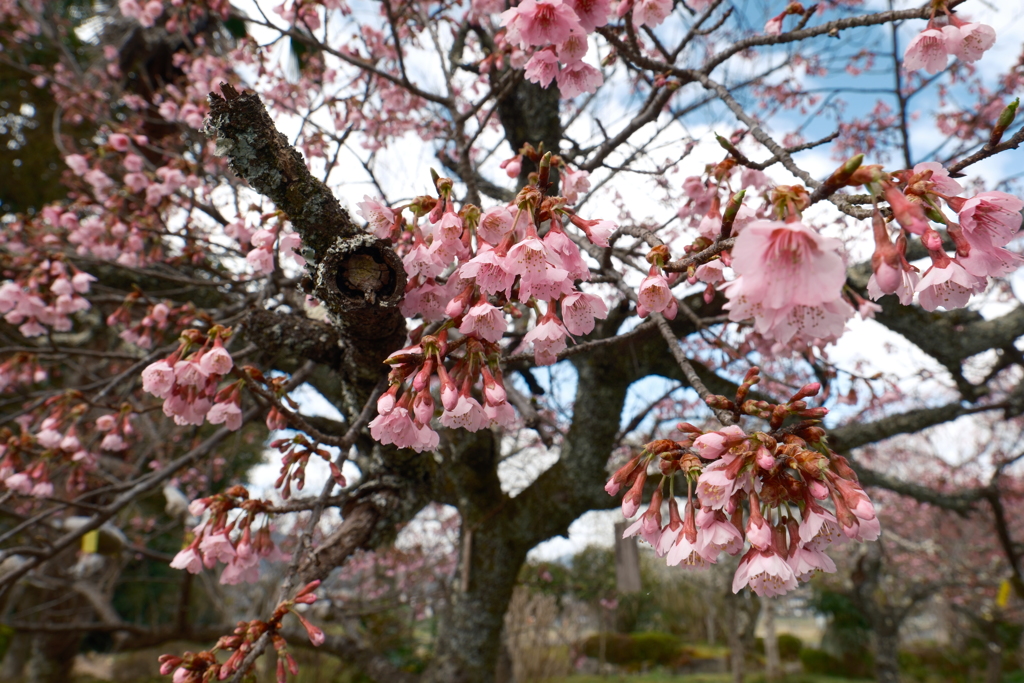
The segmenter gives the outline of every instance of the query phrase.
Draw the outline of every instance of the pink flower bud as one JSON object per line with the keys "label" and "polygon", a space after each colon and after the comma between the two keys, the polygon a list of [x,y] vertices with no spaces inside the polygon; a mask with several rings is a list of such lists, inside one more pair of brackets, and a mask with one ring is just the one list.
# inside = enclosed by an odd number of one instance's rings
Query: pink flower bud
{"label": "pink flower bud", "polygon": [[383,415],[387,415],[393,410],[396,400],[396,396],[400,386],[399,384],[393,384],[388,390],[378,398],[377,405],[378,414]]}
{"label": "pink flower bud", "polygon": [[429,392],[419,392],[413,401],[413,411],[416,422],[422,425],[428,425],[434,414],[435,406],[433,398]]}

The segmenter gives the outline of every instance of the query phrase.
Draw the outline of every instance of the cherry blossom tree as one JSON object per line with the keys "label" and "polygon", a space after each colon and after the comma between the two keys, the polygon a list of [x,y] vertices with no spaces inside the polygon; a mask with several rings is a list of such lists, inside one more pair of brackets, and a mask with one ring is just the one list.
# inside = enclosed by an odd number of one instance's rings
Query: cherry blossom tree
{"label": "cherry blossom tree", "polygon": [[[273,7],[190,0],[63,4],[16,0],[0,3],[0,58],[56,106],[52,127],[67,197],[4,216],[1,247],[3,324],[0,596],[30,585],[68,602],[34,625],[12,613],[42,663],[55,660],[43,645],[76,643],[62,634],[112,633],[122,648],[189,637],[209,641],[208,649],[162,656],[160,669],[177,683],[243,679],[261,656],[274,649],[279,681],[296,672],[291,647],[322,646],[380,680],[487,681],[494,677],[505,610],[528,551],[590,510],[621,506],[630,527],[682,572],[739,557],[731,589],[776,596],[835,566],[828,549],[842,541],[875,542],[883,527],[868,490],[877,487],[942,508],[988,510],[1016,589],[1024,596],[1018,552],[997,479],[948,485],[906,476],[884,455],[865,462],[856,449],[954,421],[969,432],[979,415],[1019,423],[1024,315],[1009,280],[1022,261],[1015,247],[1024,205],[998,170],[1024,137],[1015,119],[1022,61],[992,61],[1014,39],[970,18],[975,2],[947,0],[880,11],[858,0],[786,5],[715,0],[524,0],[518,3],[289,0]],[[417,677],[395,668],[364,639],[315,624],[320,581],[359,568],[355,553],[389,545],[400,528],[434,503],[453,507],[459,518],[458,562],[426,670]],[[133,554],[161,562],[183,585],[174,617],[149,625],[130,621],[114,607],[121,558]],[[258,582],[272,565],[281,573],[264,610],[236,626],[198,625],[190,615],[192,576],[234,585]],[[914,374],[887,370],[883,332],[915,347]],[[252,451],[265,445],[281,465],[273,488],[247,478]],[[546,465],[514,494],[499,472],[511,458]],[[672,383],[660,399],[641,387],[654,376]],[[305,493],[306,476],[319,468],[327,482]],[[877,101],[849,81],[863,72]],[[172,553],[148,546],[174,533]],[[57,669],[34,680],[61,680]]]}

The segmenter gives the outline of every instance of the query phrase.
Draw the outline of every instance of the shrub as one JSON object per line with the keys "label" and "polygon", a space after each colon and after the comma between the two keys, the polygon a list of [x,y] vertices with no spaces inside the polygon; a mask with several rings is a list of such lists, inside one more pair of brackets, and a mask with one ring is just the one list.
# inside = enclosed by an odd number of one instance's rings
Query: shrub
{"label": "shrub", "polygon": [[850,678],[868,677],[873,673],[874,663],[873,657],[868,651],[851,652],[839,657],[834,656],[824,651],[813,648],[802,648],[799,657],[804,669],[807,673],[827,675]]}
{"label": "shrub", "polygon": [[778,646],[781,659],[792,660],[798,659],[803,648],[803,641],[798,637],[791,634],[782,634],[778,636]]}
{"label": "shrub", "polygon": [[[605,633],[605,661],[616,665],[639,668],[642,664],[666,666],[676,666],[686,662],[689,658],[679,639],[671,634],[656,632],[642,632],[633,634]],[[595,634],[585,640],[582,647],[583,653],[588,657],[597,659],[600,655],[600,634]]]}

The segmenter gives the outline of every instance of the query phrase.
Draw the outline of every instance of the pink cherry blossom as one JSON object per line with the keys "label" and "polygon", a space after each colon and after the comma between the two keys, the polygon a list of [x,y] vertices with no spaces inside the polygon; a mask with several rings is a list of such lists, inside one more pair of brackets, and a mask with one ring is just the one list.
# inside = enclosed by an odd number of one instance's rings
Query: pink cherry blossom
{"label": "pink cherry blossom", "polygon": [[498,206],[485,211],[481,217],[476,233],[484,240],[494,246],[498,245],[513,229],[513,216],[506,207]]}
{"label": "pink cherry blossom", "polygon": [[827,510],[815,504],[809,504],[803,513],[803,518],[799,526],[799,535],[801,539],[808,539],[804,544],[817,549],[822,549],[833,542],[840,541],[839,526],[835,516]]}
{"label": "pink cherry blossom", "polygon": [[770,597],[784,594],[797,587],[797,579],[793,570],[782,556],[773,549],[761,550],[752,547],[742,559],[734,577],[732,587],[733,593],[737,593],[745,586],[749,584],[751,588],[756,594]]}
{"label": "pink cherry blossom", "polygon": [[65,162],[75,175],[82,176],[89,170],[90,166],[88,160],[83,155],[75,154],[64,157]]}
{"label": "pink cherry blossom", "polygon": [[581,94],[588,93],[594,93],[603,82],[603,75],[598,69],[582,61],[578,61],[564,66],[556,75],[556,80],[562,99],[571,99]]}
{"label": "pink cherry blossom", "polygon": [[701,512],[697,512],[696,521],[699,528],[698,533],[697,544],[704,556],[715,557],[722,551],[732,555],[739,553],[743,548],[743,535],[725,516],[721,511],[708,508],[702,508]]}
{"label": "pink cherry blossom", "polygon": [[966,306],[972,294],[983,292],[987,285],[985,278],[973,275],[957,262],[947,259],[945,265],[932,265],[923,275],[916,289],[921,307],[928,311],[933,311],[940,306],[947,310]]}
{"label": "pink cherry blossom", "polygon": [[588,281],[590,277],[590,269],[582,257],[579,247],[557,226],[544,237],[543,242],[548,249],[548,253],[556,256],[560,267],[568,272],[570,279]]}
{"label": "pink cherry blossom", "polygon": [[444,272],[445,264],[436,254],[432,253],[427,245],[420,240],[403,258],[403,263],[408,277],[412,278],[417,275],[421,275],[426,278],[433,278]]}
{"label": "pink cherry blossom", "polygon": [[817,572],[836,573],[836,566],[833,560],[821,550],[805,546],[801,546],[794,551],[787,561],[799,581],[808,582]]}
{"label": "pink cherry blossom", "polygon": [[489,421],[480,403],[471,396],[461,394],[455,406],[450,410],[445,410],[440,419],[441,424],[452,429],[465,429],[471,432],[477,431],[485,427]]}
{"label": "pink cherry blossom", "polygon": [[669,285],[665,276],[653,266],[651,272],[640,284],[638,295],[638,304],[643,307],[643,313],[639,317],[645,317],[648,312],[663,312],[674,299]]}
{"label": "pink cherry blossom", "polygon": [[458,272],[462,278],[474,278],[476,283],[485,294],[495,294],[499,292],[504,292],[507,298],[511,298],[511,291],[516,275],[506,257],[501,256],[494,250],[481,251],[469,261],[461,265]]}
{"label": "pink cherry blossom", "polygon": [[917,35],[908,45],[904,54],[904,69],[912,71],[924,68],[930,74],[936,74],[946,68],[947,58],[950,51],[947,46],[947,37],[941,30],[928,28]]}
{"label": "pink cherry blossom", "polygon": [[635,0],[632,10],[633,23],[637,27],[644,26],[655,27],[663,23],[671,12],[673,7],[671,0]]}
{"label": "pink cherry blossom", "polygon": [[172,560],[170,564],[171,568],[186,570],[190,573],[195,574],[199,573],[203,567],[203,561],[194,547],[190,546],[179,551]]}
{"label": "pink cherry blossom", "polygon": [[49,449],[54,449],[58,447],[63,439],[63,434],[53,429],[45,428],[36,434],[37,443],[44,448]]}
{"label": "pink cherry blossom", "polygon": [[[737,274],[743,276],[742,292],[767,308],[781,310],[795,305],[816,306],[839,298],[845,279],[845,266],[838,252],[839,241],[821,236],[817,231],[798,222],[786,223],[775,221],[758,220],[749,224],[737,238],[732,253],[732,266]],[[730,299],[739,293],[730,289]]]}
{"label": "pink cherry blossom", "polygon": [[166,360],[160,360],[148,366],[142,371],[143,389],[149,393],[160,398],[164,398],[169,395],[174,385],[175,375],[175,369],[169,365]]}
{"label": "pink cherry blossom", "polygon": [[130,143],[128,136],[120,133],[116,133],[111,135],[108,139],[108,142],[114,150],[121,152],[127,151]]}
{"label": "pink cherry blossom", "polygon": [[957,181],[950,177],[948,171],[938,162],[923,162],[915,165],[912,172],[916,175],[929,171],[933,171],[929,182],[933,184],[935,190],[945,195],[955,196],[963,192],[963,188]]}
{"label": "pink cherry blossom", "polygon": [[96,421],[96,428],[101,431],[108,431],[116,426],[117,418],[113,415],[107,414],[99,417]]}
{"label": "pink cherry blossom", "polygon": [[458,330],[464,334],[476,334],[482,338],[493,343],[498,342],[505,333],[507,326],[505,318],[500,309],[486,302],[480,302],[469,309],[464,318]]}
{"label": "pink cherry blossom", "polygon": [[[675,539],[674,544],[667,550],[666,557],[667,566],[676,566],[681,565],[685,569],[703,569],[714,563],[717,552],[710,554],[700,547],[698,540],[693,507],[688,503],[686,507],[683,525]],[[659,545],[659,549],[664,547]]]}
{"label": "pink cherry blossom", "polygon": [[547,50],[542,50],[533,54],[533,55],[527,63],[525,69],[525,76],[527,80],[538,84],[546,89],[555,78],[558,72],[558,59],[553,51]]}
{"label": "pink cherry blossom", "polygon": [[1021,211],[1024,207],[1024,201],[1006,193],[994,191],[980,193],[964,201],[958,211],[960,224],[964,231],[965,235],[972,244],[979,244],[985,242],[994,247],[1000,247],[1005,245],[1016,236],[1022,221]]}
{"label": "pink cherry blossom", "polygon": [[484,412],[490,423],[508,429],[513,429],[516,425],[516,415],[511,405],[505,402],[494,405],[487,403],[484,407]]}
{"label": "pink cherry blossom", "polygon": [[567,330],[558,318],[551,311],[536,323],[538,324],[523,337],[523,344],[533,344],[535,360],[538,365],[553,365],[557,360],[557,354],[566,348],[566,342]]}
{"label": "pink cherry blossom", "polygon": [[[420,316],[428,322],[443,319],[446,304],[450,301],[447,284],[439,284],[431,278],[417,286],[407,292],[405,297],[400,303],[400,309],[405,316],[409,317]],[[453,281],[450,277],[449,282]]]}
{"label": "pink cherry blossom", "polygon": [[725,468],[729,465],[723,460],[717,460],[704,468],[698,479],[698,483],[696,491],[702,506],[714,509],[723,509],[737,487],[738,478],[730,477]]}
{"label": "pink cherry blossom", "polygon": [[127,154],[122,162],[126,170],[132,173],[138,173],[144,168],[145,160],[140,156],[133,153]]}
{"label": "pink cherry blossom", "polygon": [[[876,301],[886,294],[896,294],[902,305],[910,305],[920,276],[916,270],[906,270],[902,268],[890,268],[899,279],[891,291],[887,291],[879,284],[878,273],[874,271],[868,282],[867,289],[869,296]],[[893,284],[889,282],[887,286]]]}
{"label": "pink cherry blossom", "polygon": [[266,274],[273,272],[274,268],[274,260],[273,253],[270,249],[264,248],[258,248],[250,251],[246,256],[246,261],[253,266],[255,270],[261,273]]}
{"label": "pink cherry blossom", "polygon": [[751,500],[751,511],[745,533],[747,541],[749,541],[753,547],[763,550],[768,548],[771,543],[772,537],[772,528],[770,524],[764,520],[753,498]]}
{"label": "pink cherry blossom", "polygon": [[606,25],[611,11],[610,0],[567,0],[567,3],[574,11],[584,32],[590,34],[597,28]]}
{"label": "pink cherry blossom", "polygon": [[954,54],[961,60],[968,63],[972,63],[980,59],[986,51],[994,45],[996,38],[996,32],[991,26],[975,23],[965,23],[958,26],[948,25],[941,29],[946,39],[946,46],[947,52]]}
{"label": "pink cherry blossom", "polygon": [[513,246],[509,251],[506,262],[512,272],[520,276],[519,301],[528,302],[531,296],[547,299],[557,298],[572,291],[572,284],[567,279],[568,271],[560,267],[561,263],[556,253],[551,250],[537,237],[528,237]]}
{"label": "pink cherry blossom", "polygon": [[653,492],[648,509],[634,523],[624,530],[623,539],[640,534],[644,540],[656,548],[658,547],[661,529],[663,493],[660,487]]}
{"label": "pink cherry blossom", "polygon": [[585,171],[575,171],[566,166],[561,169],[561,193],[566,199],[567,203],[571,205],[577,202],[580,194],[589,191],[590,187],[589,173]]}
{"label": "pink cherry blossom", "polygon": [[236,585],[240,583],[256,583],[259,578],[259,557],[252,547],[251,543],[248,538],[250,529],[246,529],[236,549],[236,553],[221,573],[219,582],[224,585]]}
{"label": "pink cherry blossom", "polygon": [[607,314],[607,306],[602,298],[595,295],[578,292],[563,298],[561,305],[562,319],[569,333],[575,335],[585,335],[593,331],[595,324],[595,318],[605,318]]}
{"label": "pink cherry blossom", "polygon": [[396,407],[386,414],[380,414],[369,423],[371,435],[374,439],[384,445],[393,444],[400,448],[408,447],[418,439],[415,428],[407,408],[403,407]]}
{"label": "pink cherry blossom", "polygon": [[224,375],[231,371],[233,365],[233,361],[230,354],[222,345],[218,339],[214,347],[204,354],[201,358],[199,364],[201,370],[207,375],[215,374],[220,375]]}
{"label": "pink cherry blossom", "polygon": [[777,35],[781,34],[783,26],[784,15],[780,15],[772,18],[765,25],[763,31],[766,35]]}
{"label": "pink cherry blossom", "polygon": [[127,449],[128,445],[120,435],[115,433],[111,433],[106,435],[105,435],[100,444],[100,449],[103,450],[113,452],[119,452]]}
{"label": "pink cherry blossom", "polygon": [[[518,154],[501,162],[499,167],[505,170],[507,176],[514,179],[519,177],[522,169],[522,154]],[[522,67],[525,68],[527,62],[523,62]]]}
{"label": "pink cherry blossom", "polygon": [[228,563],[234,560],[236,553],[235,548],[225,532],[222,531],[218,533],[205,533],[202,538],[199,545],[199,550],[203,557],[203,562],[206,568],[213,568],[217,562]]}
{"label": "pink cherry blossom", "polygon": [[211,424],[219,424],[223,423],[228,429],[233,431],[238,430],[241,426],[242,418],[242,414],[239,406],[232,401],[224,401],[226,402],[215,403],[206,416],[207,421]]}
{"label": "pink cherry blossom", "polygon": [[574,28],[580,30],[580,22],[570,6],[559,0],[523,0],[518,6],[505,11],[501,16],[501,25],[506,26],[523,48],[534,46],[539,47],[549,44],[557,44],[566,40]]}
{"label": "pink cherry blossom", "polygon": [[707,263],[703,264],[696,269],[695,276],[697,280],[711,284],[715,284],[724,280],[724,264],[720,259],[716,259]]}
{"label": "pink cherry blossom", "polygon": [[31,478],[25,472],[20,472],[9,476],[4,479],[4,485],[11,491],[17,492],[26,495],[31,493],[33,485]]}
{"label": "pink cherry blossom", "polygon": [[203,368],[201,364],[193,360],[180,360],[174,365],[175,378],[178,384],[182,385],[202,387],[206,385],[209,373]]}
{"label": "pink cherry blossom", "polygon": [[564,64],[569,64],[580,61],[587,54],[589,46],[587,34],[581,29],[579,30],[573,30],[568,39],[558,45],[556,49],[558,60]]}
{"label": "pink cherry blossom", "polygon": [[395,215],[393,211],[381,202],[364,195],[364,201],[357,204],[359,215],[363,217],[367,222],[371,232],[376,236],[382,239],[387,238],[395,221]]}
{"label": "pink cherry blossom", "polygon": [[594,244],[605,249],[609,247],[609,239],[617,228],[617,224],[612,221],[604,220],[598,220],[588,221],[581,219],[577,216],[572,216],[572,223],[584,231],[590,241]]}
{"label": "pink cherry blossom", "polygon": [[1000,247],[992,247],[987,244],[976,245],[972,244],[970,254],[966,257],[957,259],[968,273],[980,277],[999,277],[1015,271],[1024,263],[1024,258],[1017,254]]}
{"label": "pink cherry blossom", "polygon": [[731,425],[720,430],[706,433],[694,440],[693,448],[701,458],[710,460],[719,458],[734,446],[745,441],[748,437],[741,427],[735,425]]}

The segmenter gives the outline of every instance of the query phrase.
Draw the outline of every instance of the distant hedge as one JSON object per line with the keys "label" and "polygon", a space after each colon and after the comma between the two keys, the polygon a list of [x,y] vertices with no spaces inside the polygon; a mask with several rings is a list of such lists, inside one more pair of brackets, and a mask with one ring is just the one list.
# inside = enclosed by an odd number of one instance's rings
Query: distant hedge
{"label": "distant hedge", "polygon": [[[638,667],[644,664],[666,666],[680,666],[691,660],[688,652],[678,637],[667,633],[655,632],[640,632],[631,634],[605,633],[605,661],[612,664],[628,667]],[[586,656],[596,659],[600,657],[600,648],[601,636],[596,634],[584,640],[582,650]]]}

